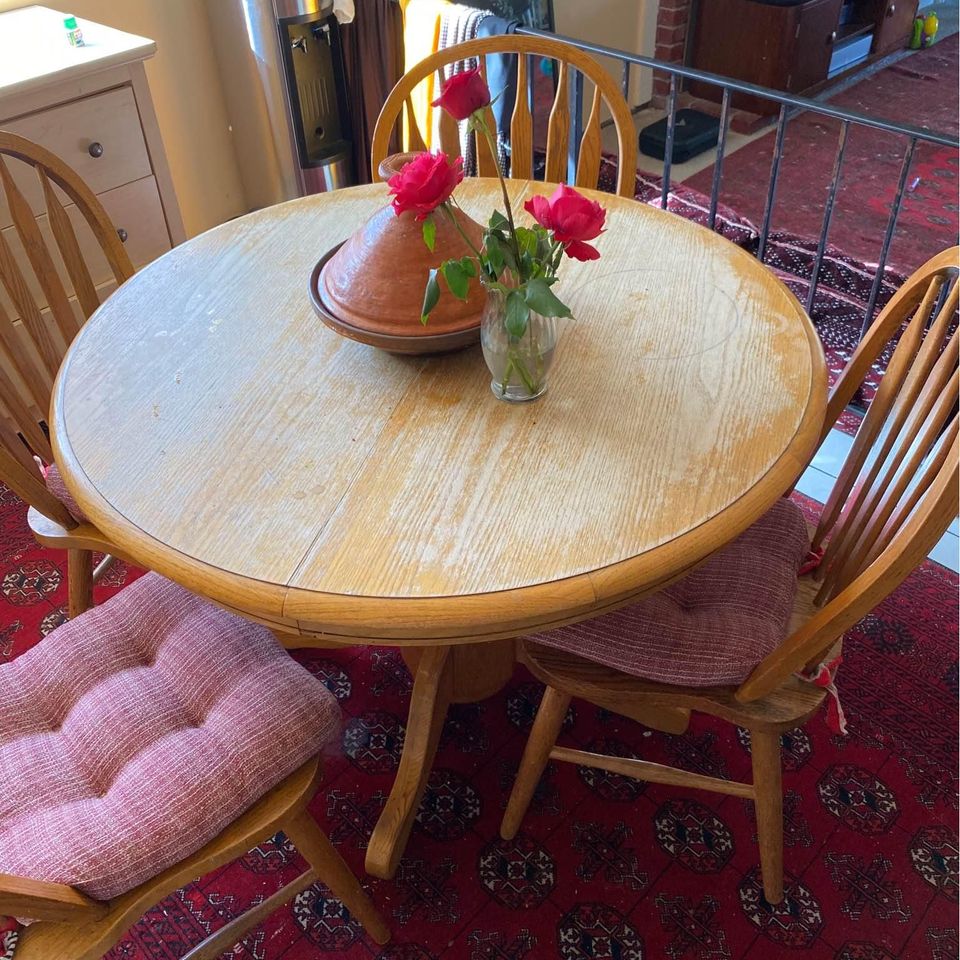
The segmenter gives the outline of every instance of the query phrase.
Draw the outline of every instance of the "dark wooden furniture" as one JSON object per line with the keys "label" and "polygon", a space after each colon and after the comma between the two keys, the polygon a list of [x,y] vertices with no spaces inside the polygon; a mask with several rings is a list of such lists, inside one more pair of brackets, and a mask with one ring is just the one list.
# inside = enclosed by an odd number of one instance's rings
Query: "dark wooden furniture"
{"label": "dark wooden furniture", "polygon": [[[843,61],[842,54],[851,45],[869,43],[869,60],[906,45],[919,0],[778,0],[701,0],[696,10],[689,63],[696,68],[786,92],[806,95],[825,82],[833,64]],[[775,113],[779,105],[765,99],[737,93],[732,98],[733,106],[759,114]],[[692,82],[689,90],[697,96],[719,102],[723,89],[714,85]],[[862,65],[863,60],[858,58],[849,69]]]}

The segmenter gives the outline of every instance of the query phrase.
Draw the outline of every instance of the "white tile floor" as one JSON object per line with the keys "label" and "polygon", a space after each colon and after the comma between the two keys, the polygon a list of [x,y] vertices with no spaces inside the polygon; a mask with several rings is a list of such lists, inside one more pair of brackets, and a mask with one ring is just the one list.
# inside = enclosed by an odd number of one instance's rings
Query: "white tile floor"
{"label": "white tile floor", "polygon": [[[841,466],[853,442],[853,437],[834,429],[828,436],[809,467],[797,484],[796,489],[801,493],[822,503],[826,500]],[[960,529],[956,518],[948,530],[930,553],[928,557],[956,573],[960,571]]]}

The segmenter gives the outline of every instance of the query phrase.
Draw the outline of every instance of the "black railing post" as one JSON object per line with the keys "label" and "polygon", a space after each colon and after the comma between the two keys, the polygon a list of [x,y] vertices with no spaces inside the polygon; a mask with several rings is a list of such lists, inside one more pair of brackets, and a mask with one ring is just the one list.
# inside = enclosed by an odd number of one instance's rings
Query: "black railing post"
{"label": "black railing post", "polygon": [[906,149],[900,173],[897,190],[888,220],[877,265],[877,271],[872,285],[865,312],[860,335],[862,339],[873,320],[873,315],[882,285],[889,251],[903,199],[916,144],[916,138],[911,138]]}
{"label": "black railing post", "polygon": [[719,122],[719,133],[711,192],[708,225],[709,229],[714,230],[720,188],[729,117],[730,89],[725,87],[723,92]]}
{"label": "black railing post", "polygon": [[676,121],[676,111],[678,95],[678,88],[677,75],[673,72],[670,77],[670,89],[668,103],[668,118],[664,154],[661,197],[661,206],[665,211],[668,207],[668,200]]}
{"label": "black railing post", "polygon": [[765,254],[776,194],[780,164],[783,152],[784,137],[787,119],[787,108],[785,104],[781,106],[779,114],[767,196],[764,215],[759,240],[757,258],[763,263]]}
{"label": "black railing post", "polygon": [[816,293],[820,271],[829,233],[836,196],[838,190],[849,128],[849,122],[844,121],[841,125],[833,173],[829,190],[808,293],[806,307],[807,313],[811,314]]}

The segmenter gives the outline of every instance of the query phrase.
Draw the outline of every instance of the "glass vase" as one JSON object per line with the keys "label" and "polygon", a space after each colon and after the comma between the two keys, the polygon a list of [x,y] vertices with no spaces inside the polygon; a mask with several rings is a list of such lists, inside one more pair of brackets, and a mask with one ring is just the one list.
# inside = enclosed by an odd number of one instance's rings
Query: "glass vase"
{"label": "glass vase", "polygon": [[553,360],[559,333],[558,320],[530,312],[525,332],[519,338],[510,333],[506,326],[506,295],[500,290],[487,287],[487,298],[481,321],[481,344],[485,360],[492,375],[491,388],[495,396],[507,402],[526,402],[541,396],[547,388],[547,378]]}

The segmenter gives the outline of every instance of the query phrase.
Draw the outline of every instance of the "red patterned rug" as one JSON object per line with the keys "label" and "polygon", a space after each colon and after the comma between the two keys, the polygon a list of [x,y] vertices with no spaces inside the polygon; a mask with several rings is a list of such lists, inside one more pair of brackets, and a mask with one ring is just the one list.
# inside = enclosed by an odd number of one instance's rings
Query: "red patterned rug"
{"label": "red patterned rug", "polygon": [[[921,126],[944,133],[958,133],[958,36],[950,36],[931,48],[911,55],[831,97],[829,103],[893,121]],[[841,182],[829,240],[851,257],[875,265],[896,190],[906,139],[877,130],[852,126],[848,140]],[[915,154],[906,194],[887,264],[907,275],[936,253],[956,243],[960,221],[958,201],[958,150],[920,143]],[[837,143],[839,121],[804,112],[788,123],[772,228],[800,236],[819,237]],[[772,132],[729,155],[724,164],[721,199],[759,224],[763,216],[774,138]],[[686,185],[710,195],[713,166],[685,180]]]}
{"label": "red patterned rug", "polygon": [[[787,898],[775,908],[764,902],[759,881],[752,812],[745,800],[646,784],[565,764],[551,764],[517,840],[503,843],[496,832],[541,689],[521,668],[501,695],[452,710],[429,787],[395,882],[364,881],[395,932],[394,943],[380,952],[322,886],[312,888],[275,914],[228,955],[236,960],[303,960],[326,957],[390,960],[765,960],[788,956],[838,960],[950,960],[957,956],[957,576],[929,562],[849,634],[839,683],[851,729],[847,738],[832,737],[820,716],[784,737]],[[411,678],[395,650],[354,648],[340,651],[300,651],[295,656],[337,695],[346,716],[345,728],[312,809],[353,868],[361,871],[366,842],[392,780],[402,745]],[[177,892],[151,911],[108,956],[112,960],[175,960],[226,919],[290,881],[303,864],[280,834],[238,860]],[[18,656],[64,620],[65,564],[62,555],[35,546],[26,527],[24,506],[4,491],[0,498],[0,662]],[[713,776],[744,778],[749,774],[749,741],[741,730],[701,717],[682,738],[657,733],[575,701],[562,736],[569,745],[677,764]],[[117,566],[99,592],[101,600],[135,575]]]}

